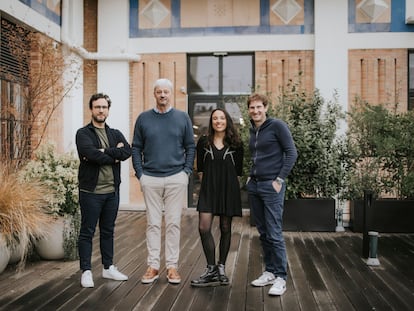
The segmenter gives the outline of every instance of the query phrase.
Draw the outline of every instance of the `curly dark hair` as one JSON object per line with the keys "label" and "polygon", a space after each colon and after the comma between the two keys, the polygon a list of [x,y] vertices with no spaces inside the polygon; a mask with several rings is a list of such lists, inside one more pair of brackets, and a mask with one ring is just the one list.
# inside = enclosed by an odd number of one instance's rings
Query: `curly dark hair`
{"label": "curly dark hair", "polygon": [[89,108],[92,109],[93,103],[95,101],[101,98],[103,98],[107,101],[108,105],[108,108],[112,107],[111,106],[111,102],[112,102],[108,95],[107,95],[103,93],[96,93],[91,96],[89,102]]}
{"label": "curly dark hair", "polygon": [[212,119],[214,112],[218,111],[222,111],[224,113],[226,120],[226,125],[224,141],[224,145],[235,148],[239,147],[241,144],[241,139],[237,129],[234,125],[232,118],[226,110],[221,108],[216,108],[211,112],[210,116],[208,132],[207,136],[209,145],[213,145],[214,135],[215,132],[212,126]]}

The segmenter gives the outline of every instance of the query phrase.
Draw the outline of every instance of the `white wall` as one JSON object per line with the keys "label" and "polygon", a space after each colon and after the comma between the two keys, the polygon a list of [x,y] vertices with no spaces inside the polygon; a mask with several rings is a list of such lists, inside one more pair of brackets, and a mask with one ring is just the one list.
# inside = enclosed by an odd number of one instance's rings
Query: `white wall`
{"label": "white wall", "polygon": [[142,53],[192,53],[215,52],[223,51],[228,52],[233,52],[279,50],[314,50],[314,35],[266,35],[260,34],[256,36],[250,35],[191,37],[148,38],[134,38],[130,39],[130,52]]}
{"label": "white wall", "polygon": [[[103,92],[108,94],[112,101],[110,112],[107,123],[112,127],[120,130],[128,141],[131,142],[129,123],[130,118],[129,103],[129,62],[120,60],[114,61],[109,59],[98,61],[98,92]],[[129,1],[124,0],[122,1],[100,0],[98,3],[98,53],[122,53],[127,50],[128,39]],[[129,174],[130,160],[122,162],[121,178],[122,180],[120,194],[121,204],[125,204],[129,203]]]}
{"label": "white wall", "polygon": [[[346,112],[348,101],[348,48],[346,44],[348,33],[348,1],[315,0],[315,51],[314,55],[315,59],[315,70],[314,72],[315,86],[325,100],[332,100],[334,92],[337,92],[339,101]],[[343,122],[341,132],[344,131],[345,124]]]}
{"label": "white wall", "polygon": [[[83,75],[82,71],[83,59],[77,54],[70,50],[70,46],[74,44],[79,45],[83,44],[83,0],[62,0],[62,20],[61,39],[65,44],[64,51],[66,55],[66,63],[72,67],[65,75],[64,79],[68,84],[73,86],[64,100],[64,145],[65,151],[76,151],[76,146],[75,137],[77,129],[83,126]],[[77,81],[74,85],[72,81]]]}

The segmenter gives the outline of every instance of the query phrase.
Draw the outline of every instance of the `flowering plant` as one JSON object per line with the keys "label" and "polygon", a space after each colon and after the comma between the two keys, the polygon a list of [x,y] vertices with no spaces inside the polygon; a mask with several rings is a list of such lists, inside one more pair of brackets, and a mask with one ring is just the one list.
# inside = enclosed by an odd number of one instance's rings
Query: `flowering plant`
{"label": "flowering plant", "polygon": [[54,145],[47,144],[40,147],[35,154],[35,158],[29,161],[24,167],[21,173],[22,178],[27,181],[37,180],[44,184],[51,190],[45,198],[48,203],[49,213],[53,215],[57,215],[61,216],[68,215],[74,215],[79,211],[79,206],[77,173],[79,161],[72,152],[63,154],[56,154],[54,151]]}

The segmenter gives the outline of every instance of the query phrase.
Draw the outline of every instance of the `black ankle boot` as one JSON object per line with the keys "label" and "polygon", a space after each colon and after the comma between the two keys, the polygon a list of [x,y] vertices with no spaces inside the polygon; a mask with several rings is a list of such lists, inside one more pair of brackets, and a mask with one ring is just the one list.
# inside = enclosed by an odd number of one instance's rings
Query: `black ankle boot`
{"label": "black ankle boot", "polygon": [[227,276],[225,274],[225,265],[222,264],[218,264],[218,270],[219,280],[221,285],[227,285],[229,284],[229,280]]}
{"label": "black ankle boot", "polygon": [[199,278],[200,279],[193,280],[191,281],[191,285],[195,287],[202,287],[217,286],[221,284],[219,278],[218,273],[217,266],[213,265],[208,265],[205,271]]}

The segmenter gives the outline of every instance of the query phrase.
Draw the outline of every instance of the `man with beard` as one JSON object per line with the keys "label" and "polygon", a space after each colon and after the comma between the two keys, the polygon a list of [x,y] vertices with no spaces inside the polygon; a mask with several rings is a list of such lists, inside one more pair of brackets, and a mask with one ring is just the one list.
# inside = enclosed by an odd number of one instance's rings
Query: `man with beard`
{"label": "man with beard", "polygon": [[78,130],[76,134],[76,143],[80,161],[78,177],[79,185],[79,200],[81,211],[81,225],[78,244],[80,260],[80,269],[82,270],[81,287],[94,287],[91,266],[92,242],[96,227],[99,220],[101,262],[103,266],[102,277],[119,281],[125,281],[129,278],[122,273],[113,265],[114,243],[114,229],[118,211],[121,161],[127,160],[131,154],[130,145],[120,131],[109,127],[106,122],[111,104],[110,97],[102,93],[91,95],[89,102],[89,107],[92,119],[90,123]]}

